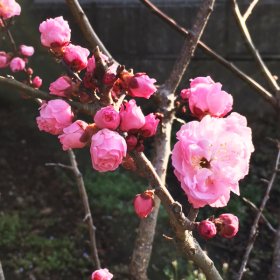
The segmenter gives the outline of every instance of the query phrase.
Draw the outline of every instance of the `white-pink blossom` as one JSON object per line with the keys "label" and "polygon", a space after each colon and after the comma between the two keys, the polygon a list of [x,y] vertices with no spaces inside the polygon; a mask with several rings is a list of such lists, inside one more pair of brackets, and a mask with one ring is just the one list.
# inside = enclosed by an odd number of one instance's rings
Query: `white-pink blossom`
{"label": "white-pink blossom", "polygon": [[172,163],[174,168],[174,172],[193,207],[198,208],[207,205],[214,207],[222,207],[228,204],[231,191],[239,195],[239,180],[243,178],[248,173],[250,156],[254,149],[252,141],[251,129],[247,127],[247,123],[246,118],[237,113],[233,113],[226,118],[217,118],[206,116],[199,122],[193,121],[183,125],[177,135],[178,142],[175,145],[172,154]]}
{"label": "white-pink blossom", "polygon": [[0,18],[7,19],[11,18],[11,17],[20,15],[21,11],[21,8],[19,4],[14,0],[0,0]]}

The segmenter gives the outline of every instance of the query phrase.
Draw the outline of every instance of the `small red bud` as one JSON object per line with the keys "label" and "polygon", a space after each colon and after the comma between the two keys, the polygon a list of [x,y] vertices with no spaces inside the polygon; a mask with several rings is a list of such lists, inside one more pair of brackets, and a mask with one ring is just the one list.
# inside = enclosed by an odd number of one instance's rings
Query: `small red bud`
{"label": "small red bud", "polygon": [[215,236],[217,232],[216,227],[214,223],[208,220],[203,220],[205,221],[201,221],[198,226],[198,231],[201,236],[205,239],[207,240],[214,237]]}
{"label": "small red bud", "polygon": [[216,220],[215,218],[215,223],[217,224],[219,235],[220,233],[221,237],[228,238],[228,239],[232,238],[237,234],[239,227],[239,222],[238,217],[235,216],[235,215],[228,213],[220,215]]}
{"label": "small red bud", "polygon": [[125,140],[126,140],[127,146],[128,151],[132,151],[136,146],[138,142],[138,140],[136,136],[132,135],[128,135]]}
{"label": "small red bud", "polygon": [[32,86],[35,88],[40,88],[42,84],[42,80],[39,76],[35,76],[33,80],[32,81]]}
{"label": "small red bud", "polygon": [[32,74],[33,76],[33,69],[29,67],[28,69],[27,67],[26,73],[31,76]]}
{"label": "small red bud", "polygon": [[154,205],[154,191],[152,190],[146,190],[144,193],[136,195],[136,196],[133,203],[134,205],[134,209],[137,215],[141,218],[145,218],[150,214],[153,209]]}

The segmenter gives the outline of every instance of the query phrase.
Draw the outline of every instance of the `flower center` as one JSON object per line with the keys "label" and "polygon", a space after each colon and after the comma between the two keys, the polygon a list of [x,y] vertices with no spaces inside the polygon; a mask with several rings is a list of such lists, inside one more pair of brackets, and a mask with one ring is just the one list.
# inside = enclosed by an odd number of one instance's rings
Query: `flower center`
{"label": "flower center", "polygon": [[210,168],[210,163],[207,159],[203,157],[203,159],[202,157],[199,163],[200,167],[203,168]]}

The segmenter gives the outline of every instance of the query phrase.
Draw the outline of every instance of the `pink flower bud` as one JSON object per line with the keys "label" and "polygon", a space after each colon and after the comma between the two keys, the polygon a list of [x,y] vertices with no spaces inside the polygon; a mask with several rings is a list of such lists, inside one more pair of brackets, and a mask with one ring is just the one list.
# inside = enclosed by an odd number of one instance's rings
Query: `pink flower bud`
{"label": "pink flower bud", "polygon": [[11,18],[11,17],[20,15],[21,11],[21,8],[19,4],[14,0],[1,0],[0,3],[0,18],[7,19]]}
{"label": "pink flower bud", "polygon": [[199,77],[191,80],[190,89],[182,90],[181,94],[182,98],[188,98],[190,110],[193,115],[201,119],[206,115],[210,115],[214,117],[222,117],[232,110],[233,100],[232,96],[226,92],[221,90],[222,86],[220,83],[216,83],[209,77]]}
{"label": "pink flower bud", "polygon": [[58,99],[56,100],[52,100],[45,103],[39,108],[40,112],[40,116],[36,118],[37,123],[39,128],[39,130],[47,132],[54,135],[58,135],[63,133],[63,129],[68,126],[72,123],[73,115],[70,105],[66,102],[62,100]]}
{"label": "pink flower bud", "polygon": [[4,68],[8,66],[10,61],[10,55],[3,51],[0,51],[0,68]]}
{"label": "pink flower bud", "polygon": [[127,148],[128,146],[128,151],[132,151],[136,146],[138,142],[138,140],[136,136],[134,135],[128,135],[126,138]]}
{"label": "pink flower bud", "polygon": [[122,105],[120,110],[120,114],[121,120],[120,129],[123,131],[127,131],[136,129],[136,130],[141,128],[145,123],[145,117],[140,107],[137,107],[136,102],[135,100],[130,100],[130,101],[123,104]]}
{"label": "pink flower bud", "polygon": [[50,89],[50,94],[63,97],[67,97],[67,96],[71,95],[72,89],[72,81],[70,77],[66,76],[61,76],[61,77],[57,79],[57,80],[50,84],[49,91]]}
{"label": "pink flower bud", "polygon": [[90,150],[93,168],[101,172],[112,171],[116,170],[121,163],[123,159],[126,155],[127,150],[127,146],[125,141],[123,137],[118,134],[117,132],[104,128],[92,136],[91,146]]}
{"label": "pink flower bud", "polygon": [[88,125],[87,123],[81,120],[77,120],[69,126],[63,129],[63,134],[58,136],[59,139],[63,147],[62,147],[64,151],[75,148],[81,148],[85,147],[86,143],[81,141],[81,137],[82,137]]}
{"label": "pink flower bud", "polygon": [[96,64],[94,54],[92,57],[88,59],[88,62],[86,71],[89,73],[93,73],[96,67]]}
{"label": "pink flower bud", "polygon": [[201,221],[198,226],[198,231],[201,236],[205,239],[207,240],[214,237],[215,236],[217,232],[216,227],[214,223],[208,220],[203,220],[205,221]]}
{"label": "pink flower bud", "polygon": [[137,73],[133,76],[127,74],[124,78],[128,89],[129,94],[133,97],[140,97],[144,98],[149,99],[152,94],[157,90],[154,84],[156,81],[155,79],[151,79],[149,76],[144,73]]}
{"label": "pink flower bud", "polygon": [[134,209],[139,218],[145,218],[150,214],[153,209],[154,205],[154,191],[150,190],[146,190],[145,192],[141,194],[137,194],[135,198],[133,203],[134,205]]}
{"label": "pink flower bud", "polygon": [[120,123],[120,117],[119,113],[115,110],[113,106],[109,105],[111,106],[104,107],[98,111],[97,112],[94,117],[94,121],[96,125],[100,128],[107,128],[113,130],[117,129]]}
{"label": "pink flower bud", "polygon": [[18,72],[24,70],[26,64],[24,60],[22,58],[16,57],[12,59],[10,63],[10,68],[12,72]]}
{"label": "pink flower bud", "polygon": [[116,79],[116,75],[113,73],[108,72],[104,74],[103,79],[104,80],[102,80],[105,85],[112,85]]}
{"label": "pink flower bud", "polygon": [[111,280],[113,278],[113,274],[110,273],[108,269],[104,268],[106,269],[100,269],[93,272],[91,280]]}
{"label": "pink flower bud", "polygon": [[150,137],[155,135],[156,133],[157,128],[159,121],[160,120],[156,118],[155,114],[151,113],[149,115],[145,116],[145,123],[143,127],[140,130],[143,137]]}
{"label": "pink flower bud", "polygon": [[235,216],[235,215],[228,213],[227,213],[219,216],[216,220],[219,225],[221,222],[221,225],[219,229],[219,233],[222,237],[227,238],[232,238],[237,234],[239,227],[239,222],[238,217]]}
{"label": "pink flower bud", "polygon": [[34,53],[34,48],[32,46],[20,45],[19,50],[22,55],[29,57],[33,55]]}
{"label": "pink flower bud", "polygon": [[64,61],[75,71],[80,71],[85,68],[87,67],[87,57],[88,57],[90,53],[89,50],[80,46],[72,45],[74,44],[69,44],[65,49],[64,57]]}
{"label": "pink flower bud", "polygon": [[54,18],[52,18],[48,19],[40,24],[39,29],[41,33],[41,42],[43,46],[48,47],[62,47],[68,44],[69,44],[71,36],[71,30],[69,26],[67,21],[64,20],[62,16]]}
{"label": "pink flower bud", "polygon": [[32,86],[35,88],[40,88],[42,84],[42,80],[39,76],[35,76],[33,80],[32,81]]}

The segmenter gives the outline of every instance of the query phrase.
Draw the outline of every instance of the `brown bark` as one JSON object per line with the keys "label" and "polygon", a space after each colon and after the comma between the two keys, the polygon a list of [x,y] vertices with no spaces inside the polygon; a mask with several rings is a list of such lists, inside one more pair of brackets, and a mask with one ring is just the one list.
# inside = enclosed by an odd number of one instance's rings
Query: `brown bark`
{"label": "brown bark", "polygon": [[271,270],[270,275],[270,279],[273,280],[277,280],[279,279],[280,271],[280,214],[278,220],[279,226],[276,233],[275,237],[275,241],[273,257],[273,261]]}
{"label": "brown bark", "polygon": [[[193,26],[193,33],[185,41],[181,52],[166,83],[159,90],[159,95],[161,102],[160,107],[164,117],[162,122],[161,131],[159,131],[155,139],[155,156],[153,161],[153,165],[162,184],[165,184],[166,171],[171,150],[170,143],[171,134],[173,121],[175,116],[174,111],[175,92],[189,64],[194,52],[208,20],[214,4],[214,0],[208,0],[203,2],[202,6],[200,8]],[[147,275],[147,271],[151,254],[160,203],[160,200],[156,197],[154,209],[150,216],[145,219],[141,220],[135,244],[130,267],[130,274],[132,279],[143,280],[148,279]],[[187,245],[182,248],[187,250],[189,249]],[[178,233],[184,239],[182,232]],[[164,195],[160,199],[167,199]]]}

